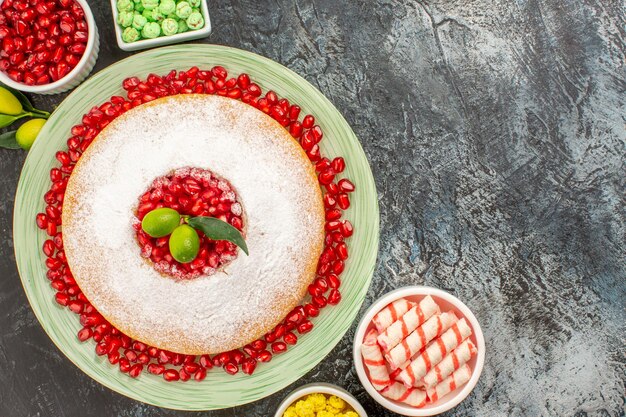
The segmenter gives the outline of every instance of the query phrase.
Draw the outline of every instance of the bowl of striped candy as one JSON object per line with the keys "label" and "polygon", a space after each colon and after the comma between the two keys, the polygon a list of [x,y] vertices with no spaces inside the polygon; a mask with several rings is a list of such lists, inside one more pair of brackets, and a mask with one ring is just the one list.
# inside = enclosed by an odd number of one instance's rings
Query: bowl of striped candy
{"label": "bowl of striped candy", "polygon": [[456,406],[468,396],[478,382],[484,364],[485,354],[485,343],[483,334],[477,319],[468,307],[452,294],[435,288],[422,286],[411,286],[394,290],[375,301],[360,321],[355,335],[353,353],[356,371],[363,386],[373,399],[389,410],[407,416],[433,416],[444,412]]}

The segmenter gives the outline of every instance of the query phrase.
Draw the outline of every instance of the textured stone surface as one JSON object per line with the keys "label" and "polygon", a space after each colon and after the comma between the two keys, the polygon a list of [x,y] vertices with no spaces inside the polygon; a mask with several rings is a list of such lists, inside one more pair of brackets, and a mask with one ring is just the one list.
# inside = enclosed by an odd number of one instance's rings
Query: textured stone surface
{"label": "textured stone surface", "polygon": [[[262,2],[242,1],[211,3],[214,33],[208,41],[238,47],[266,55],[301,74],[326,94],[345,116],[363,143],[377,182],[381,212],[381,248],[374,280],[364,307],[389,290],[408,284],[426,284],[452,291],[474,310],[484,329],[488,351],[483,375],[471,396],[447,415],[520,416],[555,415],[623,416],[626,374],[626,269],[625,265],[626,211],[624,207],[626,136],[625,8],[622,1],[473,1],[447,0],[438,2],[384,1],[336,2],[335,0]],[[65,358],[48,339],[30,310],[14,266],[11,231],[13,197],[24,156],[21,152],[0,150],[0,299],[0,416],[174,416],[182,413],[147,406],[119,396],[89,379]],[[264,400],[240,408],[196,414],[200,416],[271,416],[280,400],[294,387],[312,381],[334,381],[357,395],[371,416],[391,416],[369,398],[358,382],[350,360],[353,328],[325,361],[292,386]],[[128,55],[115,46],[109,2],[91,0],[102,35],[102,48],[96,71]],[[51,109],[64,97],[33,97],[39,108]]]}

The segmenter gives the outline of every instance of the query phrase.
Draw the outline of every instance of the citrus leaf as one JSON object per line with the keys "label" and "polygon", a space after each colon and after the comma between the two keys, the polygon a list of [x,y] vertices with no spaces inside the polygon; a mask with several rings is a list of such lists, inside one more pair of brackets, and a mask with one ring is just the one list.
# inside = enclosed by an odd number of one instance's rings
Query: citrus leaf
{"label": "citrus leaf", "polygon": [[0,85],[10,91],[18,100],[22,105],[23,109],[30,112],[31,111],[36,110],[30,102],[28,98],[21,92],[8,86],[1,83],[0,84]]}
{"label": "citrus leaf", "polygon": [[192,217],[187,220],[188,225],[196,229],[202,231],[209,239],[216,240],[225,240],[233,243],[239,247],[248,255],[248,249],[245,241],[240,231],[231,225],[217,218],[202,216],[197,217]]}
{"label": "citrus leaf", "polygon": [[20,115],[16,116],[1,114],[0,115],[0,128],[5,127],[10,125],[20,118],[22,117]]}
{"label": "citrus leaf", "polygon": [[10,131],[2,134],[0,134],[0,148],[15,149],[20,149],[20,147],[17,143],[15,135],[17,131]]}

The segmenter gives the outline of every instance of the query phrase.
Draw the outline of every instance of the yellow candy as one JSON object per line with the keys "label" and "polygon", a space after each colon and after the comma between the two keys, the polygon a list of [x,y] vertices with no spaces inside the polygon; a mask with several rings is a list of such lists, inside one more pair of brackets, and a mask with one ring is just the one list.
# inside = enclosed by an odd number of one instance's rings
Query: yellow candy
{"label": "yellow candy", "polygon": [[315,417],[315,413],[312,404],[304,400],[301,400],[296,403],[295,408],[298,417]]}
{"label": "yellow candy", "polygon": [[359,417],[359,416],[356,412],[352,411],[346,411],[343,415],[343,417]]}
{"label": "yellow candy", "polygon": [[285,412],[283,415],[283,417],[298,417],[294,406],[290,406]]}
{"label": "yellow candy", "polygon": [[340,398],[335,396],[331,396],[328,400],[328,404],[329,404],[333,407],[341,410],[345,407],[345,403],[343,399]]}
{"label": "yellow candy", "polygon": [[314,393],[307,396],[306,401],[311,403],[314,409],[314,411],[318,412],[322,410],[325,410],[326,406],[326,397],[322,394],[318,393]]}
{"label": "yellow candy", "polygon": [[318,412],[316,417],[339,417],[339,415],[325,410],[323,410]]}

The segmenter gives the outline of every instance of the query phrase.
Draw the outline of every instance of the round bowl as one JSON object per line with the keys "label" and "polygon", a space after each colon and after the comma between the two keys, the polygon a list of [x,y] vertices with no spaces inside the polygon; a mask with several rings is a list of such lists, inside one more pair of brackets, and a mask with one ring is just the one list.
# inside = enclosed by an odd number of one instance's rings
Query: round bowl
{"label": "round bowl", "polygon": [[[52,83],[41,85],[28,85],[14,81],[6,74],[0,70],[0,82],[8,86],[20,91],[39,94],[54,94],[61,93],[76,87],[87,77],[93,68],[96,62],[99,50],[99,39],[98,30],[91,10],[86,0],[75,0],[83,8],[88,27],[88,39],[85,51],[78,64],[64,77]],[[4,0],[0,0],[0,5],[3,1]]]}
{"label": "round bowl", "polygon": [[319,393],[336,396],[342,399],[351,406],[360,417],[368,417],[366,412],[356,398],[347,391],[335,385],[326,383],[312,383],[300,387],[289,394],[280,404],[275,414],[275,417],[282,417],[288,407],[304,396],[315,393]]}
{"label": "round bowl", "polygon": [[[483,368],[485,355],[485,343],[483,334],[477,319],[467,306],[456,297],[442,290],[424,286],[409,286],[392,291],[375,301],[360,321],[355,335],[353,347],[353,357],[357,374],[362,384],[371,397],[384,407],[394,412],[407,416],[434,416],[449,410],[456,406],[468,396],[477,383]],[[460,319],[465,318],[472,330],[472,335],[468,338],[477,346],[478,353],[468,363],[472,371],[471,379],[465,384],[433,403],[429,403],[421,408],[412,407],[383,397],[373,386],[370,381],[362,359],[360,348],[364,339],[366,332],[373,326],[372,322],[373,316],[390,303],[401,298],[406,298],[412,301],[419,301],[427,295],[431,296],[443,311],[452,310]]]}

